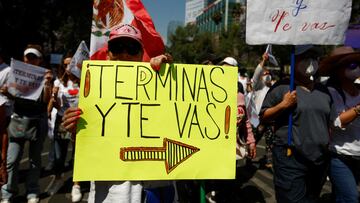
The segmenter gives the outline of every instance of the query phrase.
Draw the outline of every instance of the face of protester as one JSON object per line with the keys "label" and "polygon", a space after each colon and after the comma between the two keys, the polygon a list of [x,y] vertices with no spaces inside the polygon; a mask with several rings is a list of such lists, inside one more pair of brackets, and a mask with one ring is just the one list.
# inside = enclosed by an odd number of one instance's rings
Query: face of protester
{"label": "face of protester", "polygon": [[70,63],[72,58],[70,57],[68,57],[64,59],[63,62],[63,67],[65,70]]}
{"label": "face of protester", "polygon": [[141,44],[137,41],[131,38],[126,37],[122,37],[120,38],[111,40],[108,44],[108,60],[130,61],[142,61],[143,55],[143,49]]}
{"label": "face of protester", "polygon": [[318,62],[318,58],[314,55],[308,54],[304,54],[302,55],[301,55],[296,58],[295,71],[295,77],[298,82],[305,84],[313,83],[315,79],[314,78],[315,74],[316,74],[319,67]]}
{"label": "face of protester", "polygon": [[338,76],[341,80],[348,80],[353,82],[358,78],[360,77],[360,66],[358,62],[352,62],[344,64],[338,70],[337,72]]}
{"label": "face of protester", "polygon": [[271,83],[272,79],[271,75],[269,71],[264,71],[262,75],[262,80],[265,85],[269,87],[271,86]]}
{"label": "face of protester", "polygon": [[42,58],[37,57],[35,54],[30,53],[24,56],[24,63],[31,64],[31,65],[40,66],[41,62],[42,62]]}

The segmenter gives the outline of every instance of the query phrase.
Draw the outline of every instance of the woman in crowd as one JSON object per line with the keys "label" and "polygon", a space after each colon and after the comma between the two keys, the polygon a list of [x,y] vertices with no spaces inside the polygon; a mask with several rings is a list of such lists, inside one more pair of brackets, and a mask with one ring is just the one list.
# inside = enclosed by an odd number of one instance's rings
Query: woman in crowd
{"label": "woman in crowd", "polygon": [[[8,129],[9,137],[9,143],[7,157],[7,161],[8,183],[2,186],[2,203],[10,202],[11,198],[13,198],[17,191],[19,163],[23,153],[25,141],[29,141],[29,156],[30,168],[27,177],[26,187],[28,203],[35,203],[39,202],[40,187],[38,182],[39,182],[41,166],[41,154],[43,147],[43,142],[47,132],[47,105],[50,99],[53,77],[51,71],[47,71],[45,74],[44,88],[40,96],[37,101],[19,98],[15,98],[14,105],[14,109]],[[24,52],[24,61],[25,63],[37,66],[41,66],[43,61],[43,55],[41,46],[37,45],[28,45]],[[18,130],[23,129],[27,137],[18,137]],[[14,129],[10,129],[12,125]]]}
{"label": "woman in crowd", "polygon": [[[66,67],[61,78],[55,80],[51,99],[49,103],[48,109],[50,112],[53,107],[57,109],[57,113],[55,121],[54,134],[54,153],[55,163],[54,167],[55,175],[55,179],[52,185],[48,191],[50,195],[54,194],[59,190],[63,183],[61,176],[64,171],[64,167],[67,154],[69,141],[73,137],[71,133],[66,131],[66,130],[61,124],[62,120],[65,110],[71,107],[76,107],[78,103],[79,95],[79,85],[80,79],[70,72],[69,65],[72,57],[66,57],[63,62]],[[82,195],[80,190],[80,186],[78,182],[75,182],[71,192],[73,202],[77,202],[81,200]]]}
{"label": "woman in crowd", "polygon": [[330,172],[330,179],[332,183],[337,203],[357,203],[359,200],[359,193],[357,187],[360,176],[360,90],[354,82],[360,75],[360,52],[356,52],[350,47],[339,47],[334,49],[330,55],[322,61],[320,68],[320,74],[326,76],[330,76],[328,83],[328,87],[334,102],[338,116],[335,122],[342,128],[336,128],[332,130],[331,135],[330,149],[331,153]]}

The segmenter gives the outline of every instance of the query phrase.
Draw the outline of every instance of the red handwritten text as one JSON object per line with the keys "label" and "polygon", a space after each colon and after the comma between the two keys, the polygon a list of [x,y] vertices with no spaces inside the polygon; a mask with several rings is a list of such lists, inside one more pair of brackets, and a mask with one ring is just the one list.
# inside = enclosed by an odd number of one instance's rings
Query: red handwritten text
{"label": "red handwritten text", "polygon": [[310,23],[305,22],[302,27],[301,30],[302,31],[306,31],[311,30],[309,31],[318,30],[325,30],[331,28],[336,26],[334,25],[328,25],[328,23],[327,22],[321,23],[318,22]]}
{"label": "red handwritten text", "polygon": [[272,16],[271,20],[273,21],[271,22],[276,22],[276,25],[274,29],[274,32],[278,32],[277,31],[280,26],[283,31],[287,31],[291,29],[292,27],[289,23],[285,23],[281,24],[288,15],[289,17],[289,13],[285,11],[283,11],[277,10],[276,14]]}

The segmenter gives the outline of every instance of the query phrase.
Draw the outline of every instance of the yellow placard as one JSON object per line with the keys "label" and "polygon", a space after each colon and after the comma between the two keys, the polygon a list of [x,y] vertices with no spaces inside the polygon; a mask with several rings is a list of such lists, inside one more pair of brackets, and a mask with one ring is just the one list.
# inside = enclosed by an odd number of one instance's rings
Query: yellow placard
{"label": "yellow placard", "polygon": [[82,71],[79,107],[83,110],[77,129],[74,175],[74,181],[97,180],[155,180],[178,179],[235,179],[236,130],[237,88],[237,68],[232,67],[180,64],[164,64],[159,72],[154,72],[148,63],[136,62],[106,61],[84,61]]}

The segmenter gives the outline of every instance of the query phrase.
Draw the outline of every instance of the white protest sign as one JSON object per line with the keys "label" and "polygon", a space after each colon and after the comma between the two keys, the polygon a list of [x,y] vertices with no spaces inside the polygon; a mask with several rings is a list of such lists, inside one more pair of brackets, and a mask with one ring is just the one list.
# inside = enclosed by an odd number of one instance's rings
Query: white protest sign
{"label": "white protest sign", "polygon": [[276,66],[280,66],[279,65],[275,57],[273,56],[272,51],[272,45],[269,44],[269,46],[268,44],[265,52],[268,53],[269,61],[271,63]]}
{"label": "white protest sign", "polygon": [[71,61],[68,67],[68,70],[78,78],[80,78],[81,74],[82,62],[85,60],[89,59],[89,51],[84,41],[82,41],[78,47],[76,52]]}
{"label": "white protest sign", "polygon": [[15,59],[11,59],[11,66],[10,64],[11,69],[8,80],[7,84],[9,93],[16,97],[23,98],[31,100],[37,100],[42,92],[44,85],[44,79],[45,73],[47,69],[37,66],[29,64],[24,63]]}
{"label": "white protest sign", "polygon": [[314,1],[308,0],[248,0],[247,3],[246,41],[249,44],[290,44],[294,45],[305,44],[343,44],[344,40],[344,34],[348,26],[351,13],[352,0],[318,0]]}

